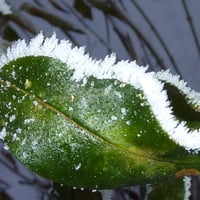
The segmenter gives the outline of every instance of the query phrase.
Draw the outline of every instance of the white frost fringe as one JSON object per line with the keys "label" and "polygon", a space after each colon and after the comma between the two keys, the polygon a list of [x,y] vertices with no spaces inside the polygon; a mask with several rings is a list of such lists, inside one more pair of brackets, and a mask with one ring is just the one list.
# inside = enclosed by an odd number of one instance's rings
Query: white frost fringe
{"label": "white frost fringe", "polygon": [[143,91],[145,96],[151,107],[152,111],[163,129],[169,136],[175,142],[189,151],[194,151],[198,153],[200,150],[200,131],[198,130],[190,131],[186,126],[186,122],[180,122],[173,116],[166,92],[163,89],[163,84],[160,80],[164,79],[172,82],[185,94],[195,103],[200,104],[200,94],[191,90],[190,88],[186,87],[185,82],[179,80],[178,76],[174,76],[168,72],[161,72],[157,75],[153,72],[146,73],[147,68],[138,66],[135,61],[131,62],[127,61],[121,61],[115,64],[116,58],[114,54],[108,56],[103,60],[95,60],[89,57],[89,55],[84,53],[84,47],[77,48],[79,47],[72,48],[70,42],[65,40],[58,40],[55,33],[49,38],[44,38],[43,32],[34,37],[27,46],[24,40],[20,40],[7,49],[7,54],[0,57],[0,69],[6,64],[15,59],[31,55],[36,56],[42,55],[52,57],[60,60],[65,63],[68,68],[74,69],[73,80],[80,81],[84,79],[85,80],[91,75],[99,79],[117,79],[120,81],[133,85],[134,87]]}
{"label": "white frost fringe", "polygon": [[5,1],[6,0],[0,0],[0,13],[2,13],[4,15],[8,15],[12,13],[11,8]]}
{"label": "white frost fringe", "polygon": [[200,93],[197,92],[188,87],[186,82],[182,80],[180,80],[180,76],[176,75],[172,75],[169,70],[164,71],[158,72],[156,74],[157,79],[161,80],[162,81],[166,82],[172,85],[176,86],[183,95],[185,95],[186,99],[187,100],[189,101],[187,102],[195,107],[193,108],[198,110],[196,111],[200,111]]}

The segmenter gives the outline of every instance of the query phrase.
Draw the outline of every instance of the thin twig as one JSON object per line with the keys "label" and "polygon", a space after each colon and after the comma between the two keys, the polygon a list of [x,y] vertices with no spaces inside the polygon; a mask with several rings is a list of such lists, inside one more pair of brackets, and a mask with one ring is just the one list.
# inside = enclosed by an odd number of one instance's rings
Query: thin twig
{"label": "thin twig", "polygon": [[129,25],[131,29],[135,32],[139,39],[143,41],[145,45],[146,45],[151,53],[155,58],[158,64],[162,69],[166,69],[166,68],[163,62],[162,61],[162,60],[154,48],[149,42],[146,38],[139,30],[135,24],[131,21],[130,20],[121,10],[116,4],[116,3],[111,0],[108,0],[111,5],[114,12],[117,13],[118,13],[118,17],[123,21]]}
{"label": "thin twig", "polygon": [[132,44],[132,43],[131,39],[129,35],[124,33],[119,29],[115,23],[112,18],[109,18],[109,19],[112,24],[114,30],[118,36],[127,52],[132,59],[135,60],[137,57],[136,52]]}
{"label": "thin twig", "polygon": [[144,64],[146,65],[148,63],[149,66],[148,69],[153,69],[153,66],[151,64],[151,60],[149,55],[148,50],[144,44],[143,41],[140,40],[140,44],[142,49],[144,53],[144,57],[146,58],[142,59],[144,58],[141,59]]}
{"label": "thin twig", "polygon": [[182,0],[183,7],[186,14],[187,19],[191,29],[195,44],[199,55],[200,55],[200,45],[197,34],[195,28],[194,23],[193,25],[193,21],[188,8],[185,0]]}
{"label": "thin twig", "polygon": [[[103,13],[104,15],[105,26],[106,34],[106,43],[109,44],[110,44],[110,37],[111,35],[109,26],[108,15],[105,13]],[[110,54],[111,53],[108,49],[108,54]]]}
{"label": "thin twig", "polygon": [[82,25],[96,37],[103,45],[107,48],[108,52],[112,52],[112,50],[110,46],[96,33],[93,29],[89,27],[85,21],[84,21],[82,17],[79,16],[73,8],[66,3],[67,2],[62,1],[65,6],[70,10],[79,21],[81,24],[82,22]]}
{"label": "thin twig", "polygon": [[181,75],[181,73],[174,59],[174,58],[170,52],[167,46],[162,38],[158,32],[156,28],[149,18],[145,13],[138,3],[134,0],[131,0],[131,1],[139,12],[146,21],[147,23],[150,27],[152,31],[155,35],[169,58],[169,59],[174,67],[175,71],[180,75]]}

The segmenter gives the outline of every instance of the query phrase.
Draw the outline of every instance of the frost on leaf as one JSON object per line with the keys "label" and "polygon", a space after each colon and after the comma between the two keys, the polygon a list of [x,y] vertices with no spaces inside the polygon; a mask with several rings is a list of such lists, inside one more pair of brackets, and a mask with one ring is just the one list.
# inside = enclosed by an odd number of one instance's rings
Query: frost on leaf
{"label": "frost on leaf", "polygon": [[[0,56],[0,89],[1,107],[0,111],[1,123],[0,137],[15,155],[28,167],[37,173],[55,181],[77,187],[96,188],[109,188],[152,181],[174,174],[184,166],[192,168],[199,166],[198,154],[200,150],[199,117],[199,94],[187,88],[184,83],[168,72],[146,72],[146,68],[138,66],[136,62],[123,61],[117,62],[114,53],[103,60],[93,60],[85,53],[83,48],[72,48],[69,41],[58,40],[55,34],[49,38],[45,38],[41,32],[27,44],[22,39],[9,48],[7,54]],[[177,95],[186,103],[180,108],[184,110],[189,108],[196,118],[189,118],[183,114],[177,113],[178,108],[174,100]],[[175,90],[179,93],[171,93]]]}

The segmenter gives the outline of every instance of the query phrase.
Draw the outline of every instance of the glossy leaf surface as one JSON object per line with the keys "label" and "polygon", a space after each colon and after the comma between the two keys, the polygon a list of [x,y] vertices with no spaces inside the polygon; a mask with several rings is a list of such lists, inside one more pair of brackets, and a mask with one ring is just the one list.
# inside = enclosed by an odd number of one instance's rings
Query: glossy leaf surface
{"label": "glossy leaf surface", "polygon": [[74,71],[66,67],[66,65],[59,60],[45,56],[27,56],[10,62],[1,69],[0,76],[0,96],[1,102],[0,115],[1,135],[6,145],[16,156],[20,160],[29,168],[41,175],[57,182],[77,187],[92,188],[110,188],[141,183],[146,183],[174,176],[177,171],[186,168],[199,168],[199,159],[198,154],[191,154],[183,148],[170,139],[167,133],[161,128],[160,124],[154,115],[152,111],[149,103],[141,90],[136,88],[129,84],[121,82],[115,79],[98,79],[92,76],[78,82],[72,79]]}

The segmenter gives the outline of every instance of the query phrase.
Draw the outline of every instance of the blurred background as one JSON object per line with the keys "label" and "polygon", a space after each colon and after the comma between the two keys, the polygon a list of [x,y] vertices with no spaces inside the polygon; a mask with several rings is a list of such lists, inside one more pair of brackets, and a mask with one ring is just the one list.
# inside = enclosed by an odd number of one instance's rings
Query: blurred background
{"label": "blurred background", "polygon": [[[181,0],[174,1],[154,0],[78,0],[6,0],[12,12],[6,15],[0,14],[0,55],[14,41],[20,38],[28,41],[34,36],[42,30],[46,36],[51,36],[54,31],[58,38],[69,40],[75,45],[81,46],[85,46],[86,51],[95,59],[101,59],[112,52],[116,53],[118,60],[136,60],[139,65],[149,66],[149,71],[158,71],[164,69],[170,69],[172,73],[179,74],[181,78],[185,80],[191,88],[200,91],[200,25],[199,21],[200,17],[200,2],[196,0],[191,1]],[[72,188],[60,185],[44,179],[30,172],[21,164],[13,158],[11,154],[3,149],[3,143],[0,143],[0,200],[9,199],[65,199],[74,200],[78,199],[135,200],[154,200],[161,199],[163,200],[200,199],[200,186],[198,177],[175,179],[171,181],[149,185],[135,186],[103,191],[91,191]]]}

